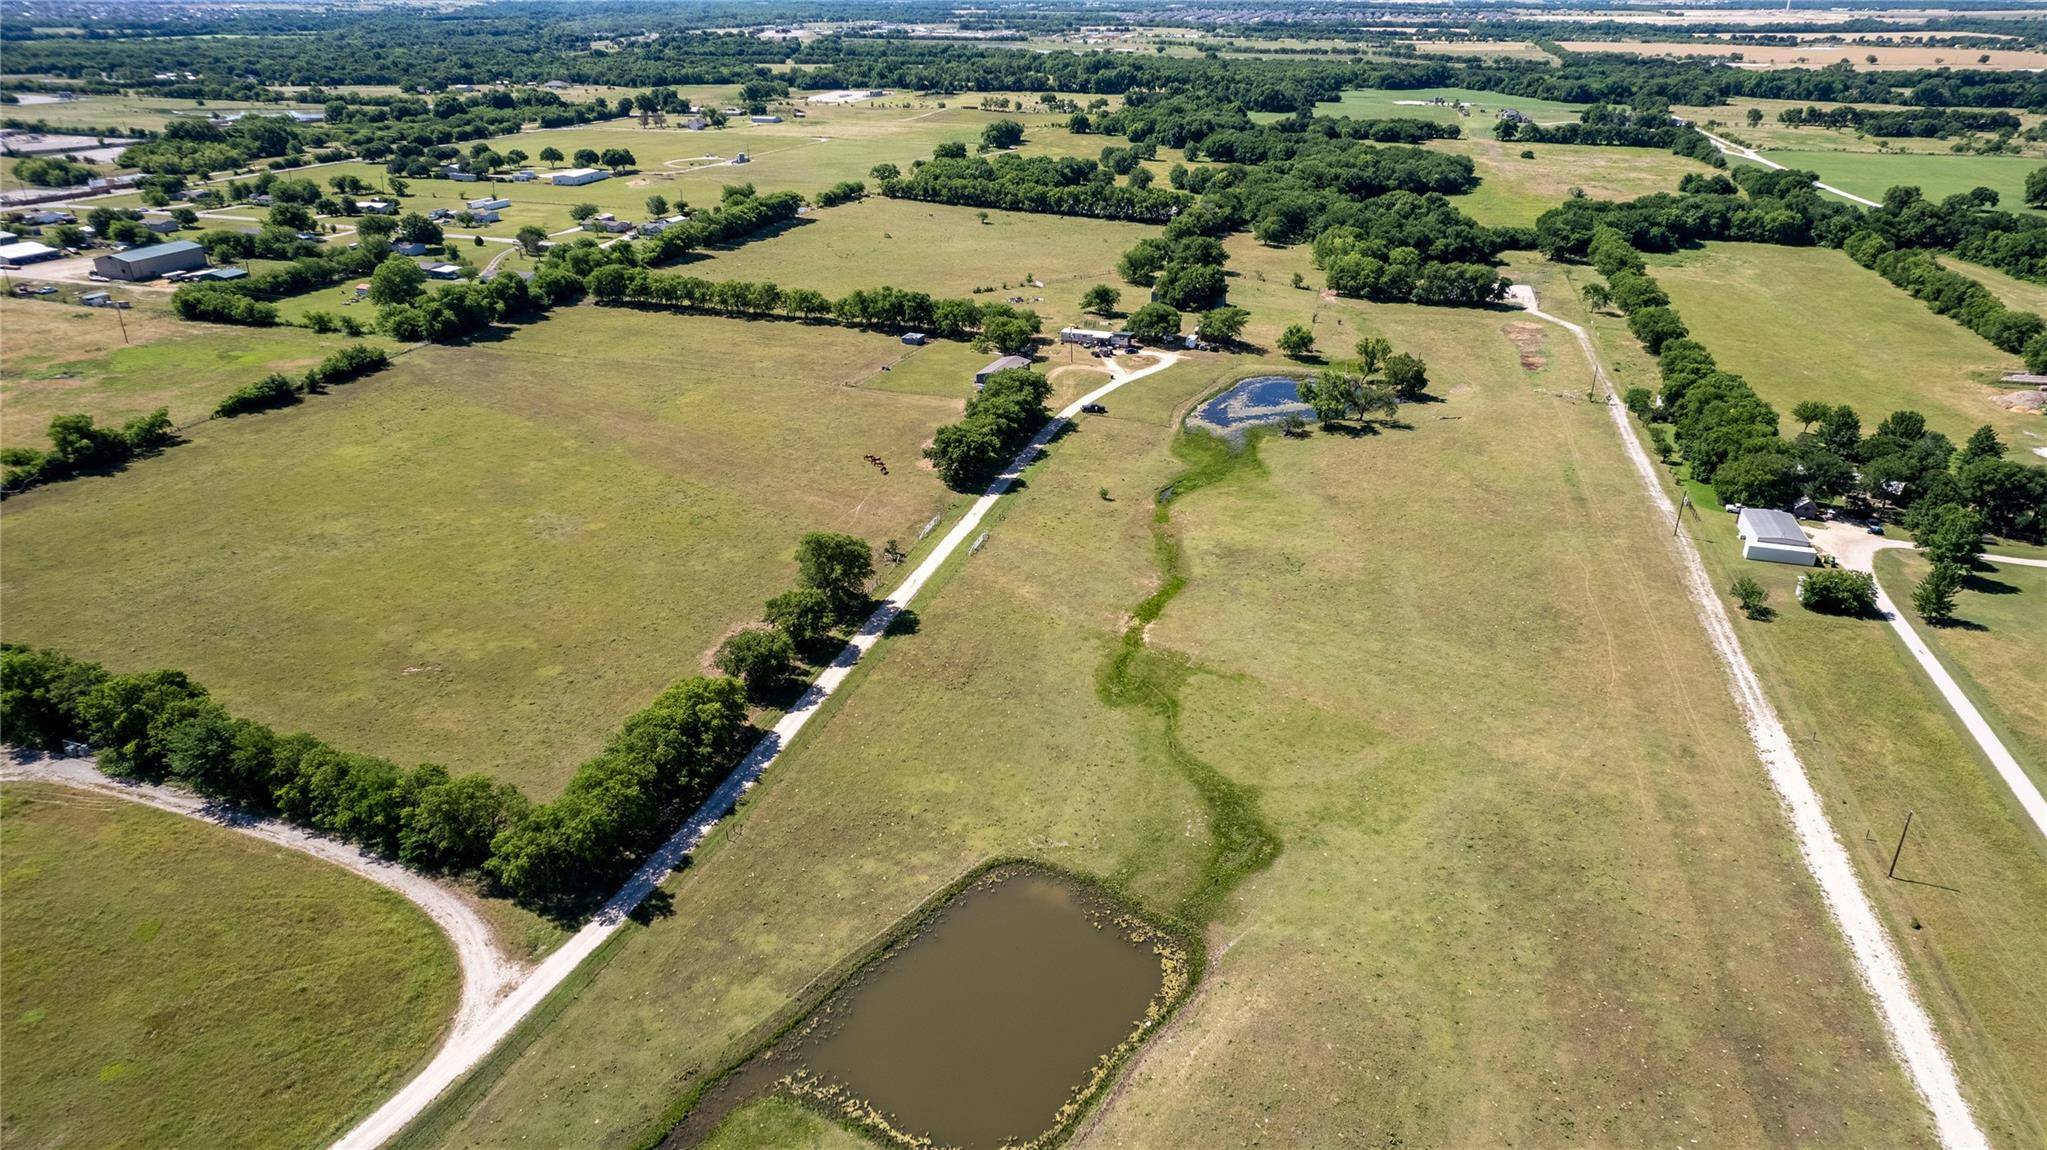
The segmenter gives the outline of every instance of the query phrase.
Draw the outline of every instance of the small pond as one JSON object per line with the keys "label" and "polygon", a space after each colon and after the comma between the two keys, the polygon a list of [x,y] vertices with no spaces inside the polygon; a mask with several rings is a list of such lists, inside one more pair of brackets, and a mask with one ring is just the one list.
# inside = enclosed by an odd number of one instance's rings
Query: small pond
{"label": "small pond", "polygon": [[1283,376],[1258,376],[1242,380],[1199,406],[1189,417],[1189,423],[1233,438],[1240,437],[1253,426],[1281,423],[1291,416],[1313,417],[1313,409],[1301,401],[1299,395],[1299,379]]}
{"label": "small pond", "polygon": [[1019,865],[1000,868],[978,878],[832,994],[807,1020],[710,1091],[670,1137],[668,1147],[695,1145],[732,1109],[773,1091],[798,1096],[899,1143],[928,1138],[931,1145],[965,1150],[1026,1145],[1058,1130],[1102,1084],[1117,1059],[1150,1032],[1186,984],[1186,958],[1175,940],[1098,892],[1043,870]]}

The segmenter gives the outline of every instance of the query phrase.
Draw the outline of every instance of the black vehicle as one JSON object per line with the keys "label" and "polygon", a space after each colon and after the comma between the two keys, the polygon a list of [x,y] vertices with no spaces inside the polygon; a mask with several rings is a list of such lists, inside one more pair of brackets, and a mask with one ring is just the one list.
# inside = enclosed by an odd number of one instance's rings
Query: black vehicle
{"label": "black vehicle", "polygon": [[1082,406],[1081,412],[1091,414],[1106,414],[1107,410],[1106,406],[1100,403],[1087,403]]}

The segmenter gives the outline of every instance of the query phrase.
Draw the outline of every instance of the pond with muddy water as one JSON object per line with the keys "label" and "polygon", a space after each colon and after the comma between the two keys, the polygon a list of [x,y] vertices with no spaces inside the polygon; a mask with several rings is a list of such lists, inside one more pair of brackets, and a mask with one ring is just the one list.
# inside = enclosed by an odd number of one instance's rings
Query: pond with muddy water
{"label": "pond with muddy water", "polygon": [[711,1087],[663,1145],[672,1149],[696,1145],[733,1109],[774,1092],[794,1096],[897,1144],[980,1150],[1045,1144],[1067,1128],[1127,1054],[1158,1025],[1186,987],[1190,966],[1180,941],[1094,888],[1041,868],[1018,864],[999,867],[973,880],[833,992],[798,1026]]}

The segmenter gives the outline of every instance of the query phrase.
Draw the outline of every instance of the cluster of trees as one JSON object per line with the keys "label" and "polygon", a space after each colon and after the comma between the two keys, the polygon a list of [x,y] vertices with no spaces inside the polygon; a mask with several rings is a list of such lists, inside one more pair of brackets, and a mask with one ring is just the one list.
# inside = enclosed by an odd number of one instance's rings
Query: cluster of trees
{"label": "cluster of trees", "polygon": [[1328,365],[1313,379],[1302,381],[1298,389],[1302,401],[1312,407],[1325,427],[1347,419],[1367,420],[1376,415],[1389,419],[1396,415],[1400,403],[1420,400],[1428,387],[1425,362],[1412,355],[1393,351],[1390,342],[1380,337],[1363,337],[1356,343],[1356,360]]}
{"label": "cluster of trees", "polygon": [[[1682,334],[1682,323],[1671,313],[1676,334],[1665,333],[1656,348],[1662,387],[1654,398],[1646,389],[1631,389],[1624,400],[1651,428],[1652,436],[1661,439],[1661,425],[1669,425],[1694,478],[1713,485],[1722,500],[1749,505],[1786,507],[1801,496],[1828,499],[1854,493],[1911,515],[1951,506],[1971,510],[1989,530],[2020,539],[2038,539],[2047,523],[2047,469],[2010,461],[1991,427],[1979,428],[1959,451],[1946,436],[1927,428],[1923,415],[1909,410],[1892,412],[1867,436],[1854,409],[1805,400],[1790,411],[1802,430],[1788,441],[1780,434],[1779,415],[1741,376],[1722,370],[1706,347]],[[1612,235],[1603,232],[1595,244],[1611,283],[1630,269],[1614,252]],[[1667,303],[1644,305],[1642,312],[1669,311]]]}
{"label": "cluster of trees", "polygon": [[1054,158],[1003,153],[992,157],[948,155],[948,145],[940,145],[932,160],[913,165],[912,171],[880,180],[880,191],[886,196],[934,203],[1156,223],[1166,222],[1194,201],[1187,193],[1171,189],[1115,183],[1115,174],[1096,161],[1075,157]]}
{"label": "cluster of trees", "polygon": [[1544,126],[1529,120],[1499,120],[1494,127],[1495,138],[1503,141],[1626,147],[1659,148],[1717,167],[1726,167],[1726,160],[1706,136],[1693,127],[1673,121],[1666,107],[1653,113],[1638,113],[1633,109],[1596,103],[1581,114],[1581,122]]}
{"label": "cluster of trees", "polygon": [[[2047,283],[2047,217],[1999,210],[1997,192],[1983,187],[1932,202],[1916,187],[1893,187],[1884,194],[1882,206],[1863,214],[1858,230],[1872,230],[1895,248],[1945,249],[1963,260],[1986,265],[2037,283]],[[2028,178],[2029,201],[2034,193],[2047,203],[2047,178]]]}
{"label": "cluster of trees", "polygon": [[66,156],[31,156],[20,159],[14,167],[14,175],[25,184],[41,187],[72,187],[88,184],[95,174],[89,166],[77,162]]}
{"label": "cluster of trees", "polygon": [[605,264],[583,278],[590,295],[599,302],[652,304],[743,317],[784,317],[872,329],[919,331],[945,339],[972,339],[980,345],[1014,355],[1027,350],[1043,325],[1036,312],[1000,302],[979,303],[966,299],[934,299],[930,294],[887,286],[856,290],[834,300],[812,289],[783,287],[766,281],[718,281],[618,264]]}
{"label": "cluster of trees", "polygon": [[20,446],[0,449],[0,466],[4,466],[4,476],[0,476],[0,495],[12,495],[32,487],[77,476],[117,469],[135,457],[154,453],[177,440],[166,409],[160,408],[150,414],[135,417],[118,428],[98,426],[89,414],[70,414],[53,418],[47,431],[50,447],[46,452]]}
{"label": "cluster of trees", "polygon": [[[479,332],[498,321],[545,313],[560,297],[556,293],[572,298],[581,294],[581,284],[564,284],[561,277],[528,281],[517,275],[502,275],[485,282],[461,282],[442,285],[430,294],[422,292],[423,274],[411,260],[393,255],[380,266],[372,282],[373,296],[381,290],[385,295],[377,319],[379,330],[401,342],[450,342]],[[408,267],[412,274],[398,270]]]}
{"label": "cluster of trees", "polygon": [[[671,262],[692,251],[716,245],[738,242],[757,237],[798,217],[805,204],[804,198],[796,192],[777,192],[759,196],[751,183],[724,187],[718,207],[696,214],[691,219],[669,226],[639,246],[639,262],[650,265]],[[629,246],[620,244],[609,250],[616,251]]]}
{"label": "cluster of trees", "polygon": [[748,693],[757,697],[770,693],[787,682],[798,656],[815,660],[825,658],[839,628],[858,623],[872,608],[866,588],[875,571],[872,547],[860,538],[839,533],[813,532],[800,539],[796,554],[799,576],[798,586],[768,599],[762,617],[768,626],[743,629],[722,643],[713,661],[722,672],[744,683]]}
{"label": "cluster of trees", "polygon": [[2010,112],[1946,108],[1939,109],[1879,110],[1842,105],[1827,109],[1810,105],[1783,109],[1776,115],[1779,122],[1793,127],[1856,128],[1870,135],[1889,137],[1942,138],[1974,131],[2017,132],[2022,126],[2020,119]]}
{"label": "cluster of trees", "polygon": [[381,349],[362,344],[353,344],[339,350],[311,368],[297,381],[281,373],[273,373],[256,382],[237,389],[220,402],[213,413],[217,417],[231,418],[243,414],[294,404],[304,395],[320,393],[330,386],[346,383],[381,370],[389,364],[388,355]]}
{"label": "cluster of trees", "polygon": [[2029,371],[2047,371],[2047,323],[2038,315],[2009,309],[1988,288],[1974,280],[1940,266],[1934,256],[1925,250],[1896,250],[1876,232],[1862,232],[1850,237],[1843,249],[1856,262],[1874,270],[1895,285],[1927,304],[1937,314],[1945,315],[1972,330],[2003,351],[2023,355]]}
{"label": "cluster of trees", "polygon": [[1222,306],[1228,289],[1224,268],[1229,256],[1219,240],[1195,231],[1199,217],[1189,216],[1174,220],[1161,236],[1142,239],[1119,258],[1118,273],[1128,283],[1152,288],[1151,301],[1179,310],[1202,310]]}
{"label": "cluster of trees", "polygon": [[847,180],[836,184],[818,193],[813,199],[818,207],[832,207],[862,199],[867,192],[864,182],[857,180]]}
{"label": "cluster of trees", "polygon": [[172,295],[172,306],[180,317],[188,320],[249,326],[271,326],[278,322],[278,311],[274,305],[256,300],[230,286],[209,283],[181,285]]}
{"label": "cluster of trees", "polygon": [[102,769],[118,777],[180,783],[209,796],[256,808],[424,870],[482,871],[515,897],[547,906],[610,885],[664,838],[736,762],[751,739],[742,687],[730,679],[693,678],[674,685],[610,736],[602,752],[579,768],[561,799],[535,808],[516,789],[479,774],[456,777],[434,763],[407,770],[385,759],[339,750],[308,734],[281,736],[264,725],[235,717],[181,672],[164,670],[119,676],[50,651],[0,646],[0,700],[9,718],[9,738],[26,745],[57,751],[71,739],[93,745]]}
{"label": "cluster of trees", "polygon": [[1314,264],[1324,271],[1327,286],[1338,294],[1371,299],[1443,305],[1481,305],[1503,297],[1507,284],[1490,263],[1499,237],[1466,218],[1439,195],[1418,196],[1400,191],[1373,199],[1354,213],[1355,222],[1327,228],[1314,237]]}
{"label": "cluster of trees", "polygon": [[1045,404],[1051,388],[1045,376],[1026,367],[997,372],[986,380],[981,391],[968,401],[962,420],[939,428],[926,452],[944,482],[955,490],[972,491],[985,487],[1051,418]]}
{"label": "cluster of trees", "polygon": [[1744,166],[1732,170],[1727,177],[1704,177],[1690,181],[1678,194],[1663,193],[1621,202],[1573,198],[1541,214],[1535,226],[1536,247],[1552,259],[1583,259],[1597,227],[1617,230],[1630,245],[1642,251],[1671,251],[1686,245],[1715,239],[1799,246],[1818,244],[1836,247],[1864,225],[1863,213],[1849,204],[1825,199],[1814,187],[1815,173]]}

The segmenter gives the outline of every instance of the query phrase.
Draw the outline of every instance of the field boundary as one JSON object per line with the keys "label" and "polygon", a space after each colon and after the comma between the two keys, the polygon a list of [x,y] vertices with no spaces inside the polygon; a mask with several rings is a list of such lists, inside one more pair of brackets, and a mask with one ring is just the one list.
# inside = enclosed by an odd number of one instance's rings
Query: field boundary
{"label": "field boundary", "polygon": [[[1792,825],[1801,856],[1848,947],[1858,975],[1870,995],[1890,1046],[1930,1113],[1936,1137],[1945,1150],[1988,1150],[1990,1145],[1962,1093],[1958,1075],[1925,1008],[1918,999],[1898,951],[1870,901],[1781,720],[1750,663],[1692,539],[1680,531],[1671,537],[1697,617],[1728,675],[1728,686],[1756,751]],[[1532,287],[1516,284],[1509,297],[1532,316],[1571,332],[1604,391],[1608,413],[1649,498],[1666,518],[1677,515],[1652,462],[1627,422],[1628,417],[1584,327],[1541,311]]]}

